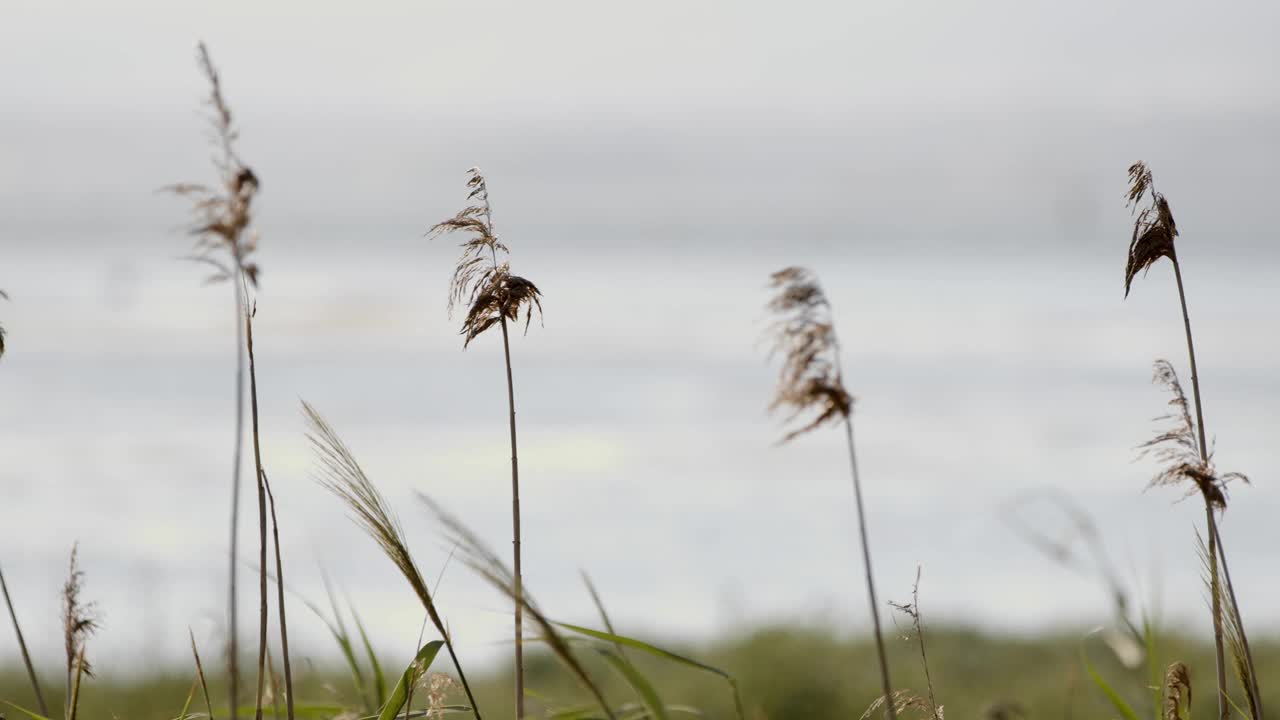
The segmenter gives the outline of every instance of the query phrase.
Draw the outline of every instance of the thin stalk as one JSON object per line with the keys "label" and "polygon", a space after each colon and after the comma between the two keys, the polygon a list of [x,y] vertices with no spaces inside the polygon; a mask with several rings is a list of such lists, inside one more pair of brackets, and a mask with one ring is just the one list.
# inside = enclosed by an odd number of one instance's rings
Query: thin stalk
{"label": "thin stalk", "polygon": [[273,538],[273,544],[275,552],[279,622],[281,640],[282,662],[284,676],[287,716],[289,720],[294,720],[294,698],[285,609],[285,602],[281,554],[279,541],[278,524],[274,499],[267,475],[264,470],[262,474],[263,484],[269,499]]}
{"label": "thin stalk", "polygon": [[[1218,532],[1211,499],[1206,491],[1204,495],[1209,543],[1208,552],[1210,561],[1211,607],[1213,618],[1219,720],[1229,720],[1230,707],[1227,701],[1226,672],[1224,657],[1221,593],[1218,565]],[[1183,319],[1189,358],[1198,433],[1199,450],[1202,463],[1207,465],[1209,458],[1194,344],[1184,286],[1179,262],[1174,251],[1170,250],[1169,258],[1173,264]]]}
{"label": "thin stalk", "polygon": [[928,693],[931,709],[931,720],[940,720],[940,714],[938,709],[927,658],[922,618],[918,598],[918,591],[921,575],[921,569],[918,564],[916,581],[913,587],[912,604],[912,615],[914,623],[922,660],[922,665],[926,679]]}
{"label": "thin stalk", "polygon": [[1218,530],[1215,526],[1214,532],[1217,536],[1217,547],[1223,571],[1228,599],[1230,600],[1235,617],[1240,620],[1238,626],[1241,643],[1251,680],[1250,687],[1245,688],[1250,694],[1257,709],[1259,718],[1263,718],[1263,711],[1261,693],[1257,681],[1258,676],[1255,668],[1250,646],[1244,630],[1239,607],[1227,563],[1225,550]]}
{"label": "thin stalk", "polygon": [[233,281],[235,288],[236,318],[236,353],[237,359],[236,382],[236,425],[233,459],[233,473],[230,539],[228,658],[229,688],[229,711],[231,720],[236,720],[239,689],[237,595],[237,570],[239,507],[244,427],[244,391],[245,361],[243,349],[245,340],[245,326],[242,314],[243,300],[242,285],[238,278]]}
{"label": "thin stalk", "polygon": [[886,714],[890,720],[896,720],[896,712],[893,702],[892,689],[882,635],[878,609],[878,603],[873,578],[866,520],[856,457],[851,416],[845,415],[845,427],[859,527],[864,564],[866,585],[870,604],[875,639],[886,707]]}
{"label": "thin stalk", "polygon": [[262,720],[266,664],[268,610],[268,597],[266,573],[267,534],[265,473],[262,462],[259,428],[259,415],[254,354],[252,319],[254,311],[247,306],[243,309],[246,334],[246,346],[249,363],[252,434],[257,484],[260,550],[259,557],[260,623],[256,697],[255,702],[255,720]]}
{"label": "thin stalk", "polygon": [[512,478],[512,517],[515,612],[514,621],[515,649],[516,719],[521,720],[525,717],[523,650],[523,601],[519,486],[516,420],[514,400],[513,377],[509,345],[509,335],[505,312],[501,313],[501,321],[509,406],[509,418]]}
{"label": "thin stalk", "polygon": [[0,589],[3,593],[4,599],[11,618],[24,664],[34,691],[41,714],[48,717],[48,709],[35,672],[8,590],[2,571],[0,569]]}
{"label": "thin stalk", "polygon": [[82,679],[84,674],[85,662],[84,658],[86,649],[83,643],[80,647],[74,663],[75,668],[73,681],[70,673],[68,679],[68,696],[66,714],[67,720],[76,720]]}

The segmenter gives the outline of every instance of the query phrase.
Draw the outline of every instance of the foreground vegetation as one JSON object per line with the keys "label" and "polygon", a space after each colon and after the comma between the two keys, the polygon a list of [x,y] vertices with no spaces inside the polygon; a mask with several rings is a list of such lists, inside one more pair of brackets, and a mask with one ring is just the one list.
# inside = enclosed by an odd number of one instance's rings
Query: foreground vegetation
{"label": "foreground vegetation", "polygon": [[[966,720],[984,718],[1086,719],[1116,717],[1110,703],[1091,682],[1080,662],[1081,633],[1021,637],[992,635],[964,629],[927,629],[932,679],[948,718]],[[858,718],[880,690],[871,639],[834,638],[829,629],[810,626],[773,626],[686,651],[734,673],[742,684],[748,717],[776,720],[845,720]],[[102,677],[86,687],[81,701],[84,718],[170,718],[180,709],[192,684],[191,668],[181,667],[131,678],[113,677],[106,668]],[[636,659],[670,703],[703,708],[708,717],[732,717],[732,700],[717,680],[673,665]],[[313,702],[299,704],[299,715],[319,703],[335,708],[359,706],[351,678],[327,658],[298,658],[298,695]],[[530,689],[542,696],[574,697],[574,687],[545,653],[535,652],[526,657],[526,679]],[[1142,671],[1123,668],[1099,640],[1090,640],[1088,652],[1100,671],[1114,680],[1129,701],[1140,709],[1144,700]],[[473,680],[479,701],[496,717],[512,717],[511,673],[480,674]],[[924,687],[920,664],[911,662],[912,645],[898,633],[888,634],[893,677],[904,686]],[[1165,659],[1184,661],[1188,666],[1212,668],[1213,645],[1170,636],[1159,643]],[[0,675],[0,696],[24,705],[33,702],[24,671],[15,666]],[[1261,677],[1280,677],[1280,638],[1254,647]],[[1194,717],[1211,717],[1217,708],[1209,689],[1212,676],[1192,677],[1196,688]],[[635,698],[621,680],[610,680],[606,668],[596,667],[609,696],[622,703]],[[1264,694],[1264,705],[1280,707],[1280,693]],[[463,693],[455,690],[448,702],[461,702]],[[415,709],[425,708],[426,700],[414,700]],[[209,679],[217,687],[225,686],[219,677]],[[394,658],[402,667],[408,658]],[[1157,717],[1148,709],[1143,718]],[[310,669],[313,661],[324,670]]]}

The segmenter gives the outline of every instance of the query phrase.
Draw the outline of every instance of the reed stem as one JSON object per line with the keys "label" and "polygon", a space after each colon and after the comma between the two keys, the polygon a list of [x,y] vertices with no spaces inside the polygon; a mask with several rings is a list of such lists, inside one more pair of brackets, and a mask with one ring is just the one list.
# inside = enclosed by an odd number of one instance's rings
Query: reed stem
{"label": "reed stem", "polygon": [[0,569],[0,589],[3,593],[4,599],[14,628],[22,658],[36,697],[37,703],[42,715],[49,717],[46,701],[42,692],[16,615],[2,571]]}
{"label": "reed stem", "polygon": [[266,570],[267,539],[266,498],[259,429],[259,414],[254,353],[252,319],[254,311],[246,305],[243,309],[246,335],[246,347],[249,363],[252,432],[259,515],[259,538],[260,542],[259,563],[260,616],[259,643],[255,705],[255,720],[262,720],[267,645],[268,599]]}
{"label": "reed stem", "polygon": [[245,326],[242,311],[244,298],[241,284],[237,277],[233,282],[235,289],[236,319],[236,353],[237,359],[236,382],[236,426],[233,456],[232,499],[230,537],[229,592],[228,600],[229,616],[227,655],[229,682],[229,712],[231,720],[237,720],[237,708],[239,691],[238,644],[237,582],[238,533],[244,426],[245,360],[243,349],[245,342]]}
{"label": "reed stem", "polygon": [[517,720],[523,720],[525,713],[524,690],[523,645],[523,598],[520,507],[516,418],[514,400],[513,375],[509,344],[509,332],[504,308],[500,316],[503,341],[509,408],[509,421],[511,452],[512,486],[512,517],[515,612],[514,621],[515,651],[515,670],[516,716]]}
{"label": "reed stem", "polygon": [[[1205,501],[1211,593],[1211,609],[1213,617],[1218,708],[1220,720],[1229,720],[1230,706],[1227,700],[1226,675],[1224,656],[1221,596],[1221,584],[1218,567],[1218,533],[1212,499],[1207,492],[1202,493]],[[1174,268],[1181,308],[1189,357],[1201,462],[1207,466],[1209,459],[1195,350],[1181,270],[1175,251],[1171,248],[1168,254]]]}
{"label": "reed stem", "polygon": [[852,480],[856,504],[864,565],[866,586],[869,599],[876,645],[885,701],[886,713],[890,720],[896,720],[896,715],[886,654],[883,640],[878,609],[878,602],[873,577],[866,519],[856,456],[851,416],[846,415],[844,423],[849,454]]}

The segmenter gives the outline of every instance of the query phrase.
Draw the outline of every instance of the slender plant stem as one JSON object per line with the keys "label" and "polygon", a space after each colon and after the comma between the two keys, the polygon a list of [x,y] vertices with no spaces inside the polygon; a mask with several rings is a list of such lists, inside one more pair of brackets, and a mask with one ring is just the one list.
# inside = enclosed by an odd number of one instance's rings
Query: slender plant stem
{"label": "slender plant stem", "polygon": [[921,575],[921,568],[918,564],[916,581],[913,586],[912,601],[912,615],[914,623],[922,660],[922,665],[926,679],[927,688],[931,709],[931,720],[940,720],[940,714],[938,709],[927,658],[922,617],[918,599],[919,595],[918,591]]}
{"label": "slender plant stem", "polygon": [[[1228,720],[1230,711],[1227,696],[1224,654],[1220,579],[1218,571],[1218,531],[1211,498],[1206,491],[1204,495],[1209,543],[1208,551],[1210,563],[1211,603],[1213,618],[1218,704],[1220,720]],[[1187,303],[1180,266],[1175,252],[1171,251],[1170,258],[1173,264],[1183,319],[1189,358],[1198,433],[1199,450],[1202,463],[1207,464],[1209,460],[1197,365]]]}
{"label": "slender plant stem", "polygon": [[1225,581],[1225,586],[1235,617],[1239,620],[1238,627],[1240,639],[1251,681],[1246,689],[1250,694],[1257,709],[1259,720],[1263,717],[1262,699],[1250,646],[1244,629],[1239,607],[1227,563],[1226,554],[1218,527],[1214,531],[1217,536],[1217,547]]}
{"label": "slender plant stem", "polygon": [[249,365],[252,432],[259,515],[259,538],[260,542],[259,565],[260,617],[256,696],[255,701],[255,720],[262,720],[267,645],[268,597],[266,572],[267,546],[266,492],[264,481],[265,472],[262,463],[259,424],[259,415],[252,324],[253,311],[246,305],[243,310],[246,335],[246,343]]}
{"label": "slender plant stem", "polygon": [[34,691],[41,714],[48,717],[48,709],[35,672],[9,593],[2,571],[0,569],[0,590],[3,594],[6,605],[11,618],[24,664]]}
{"label": "slender plant stem", "polygon": [[230,538],[229,589],[229,618],[227,656],[229,679],[229,712],[231,720],[236,720],[239,689],[237,599],[237,572],[239,505],[244,427],[244,385],[245,367],[244,346],[245,326],[242,313],[243,301],[242,285],[238,278],[232,282],[235,287],[237,368],[236,373],[236,407],[235,438],[233,458],[232,495]]}
{"label": "slender plant stem", "polygon": [[523,720],[525,714],[523,652],[523,599],[520,508],[516,418],[514,400],[513,377],[509,343],[509,333],[504,309],[501,319],[509,406],[509,418],[512,478],[512,516],[515,611],[514,622],[515,649],[516,719]]}
{"label": "slender plant stem", "polygon": [[873,628],[882,680],[886,711],[889,720],[896,720],[896,711],[894,704],[891,684],[879,617],[878,604],[873,577],[866,519],[856,456],[851,417],[845,416],[845,427],[858,520],[864,564],[865,577],[873,623]]}
{"label": "slender plant stem", "polygon": [[273,542],[275,553],[279,621],[281,640],[282,661],[284,677],[287,714],[288,720],[294,720],[294,697],[285,608],[285,601],[281,553],[279,540],[278,523],[274,499],[267,475],[264,470],[261,477],[269,500],[272,526]]}

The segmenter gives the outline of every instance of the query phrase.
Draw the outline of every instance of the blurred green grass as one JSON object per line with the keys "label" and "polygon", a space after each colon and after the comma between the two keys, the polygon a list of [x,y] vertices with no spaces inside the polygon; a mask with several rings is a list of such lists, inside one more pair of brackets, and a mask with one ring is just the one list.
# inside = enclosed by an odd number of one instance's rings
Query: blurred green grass
{"label": "blurred green grass", "polygon": [[[925,628],[934,687],[948,718],[1109,718],[1117,715],[1084,672],[1079,655],[1084,632],[1066,632],[1029,636],[1000,635],[961,628]],[[740,682],[749,718],[777,720],[846,720],[859,717],[877,694],[879,680],[870,638],[850,638],[821,626],[779,625],[744,632],[701,646],[675,643],[667,645],[731,672]],[[135,677],[116,675],[107,667],[85,686],[80,714],[82,718],[167,719],[178,715],[195,676],[187,667],[174,667]],[[631,652],[630,657],[659,690],[665,703],[699,707],[711,718],[733,717],[732,699],[724,683],[714,677]],[[295,657],[299,704],[354,705],[359,701],[336,652],[329,658]],[[1212,645],[1178,636],[1164,636],[1159,641],[1161,668],[1178,659],[1190,666],[1195,693],[1194,716],[1214,716]],[[1146,668],[1125,669],[1101,639],[1088,639],[1089,657],[1111,684],[1146,718],[1156,718]],[[526,660],[529,689],[554,702],[533,702],[533,709],[573,707],[585,702],[586,696],[552,656],[537,652]],[[895,686],[924,692],[925,682],[914,638],[905,639],[905,629],[888,637]],[[509,672],[476,670],[476,689],[487,718],[511,718],[514,709]],[[1255,651],[1266,706],[1280,706],[1280,638],[1256,638]],[[591,652],[581,654],[613,704],[638,700],[624,681]],[[34,708],[34,700],[21,667],[13,664],[0,672],[0,698]],[[382,657],[389,672],[400,672],[409,657]],[[45,672],[42,678],[47,694],[60,688],[55,672]],[[210,680],[217,715],[223,683],[213,676]],[[58,718],[60,703],[50,695],[51,713]],[[21,716],[16,711],[5,709],[11,719]],[[433,669],[451,669],[442,660]],[[204,709],[198,699],[192,710]]]}

